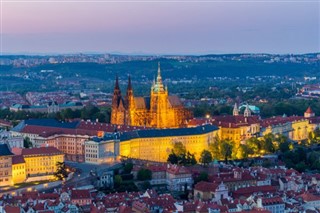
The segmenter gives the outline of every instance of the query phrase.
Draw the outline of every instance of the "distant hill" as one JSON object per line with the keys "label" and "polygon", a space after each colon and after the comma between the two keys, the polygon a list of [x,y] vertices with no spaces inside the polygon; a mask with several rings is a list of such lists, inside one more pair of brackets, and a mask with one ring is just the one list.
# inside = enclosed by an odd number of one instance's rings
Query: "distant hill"
{"label": "distant hill", "polygon": [[123,77],[129,74],[137,76],[145,76],[149,79],[153,78],[156,74],[157,70],[157,62],[160,61],[161,65],[162,74],[164,78],[190,78],[195,77],[200,78],[225,76],[230,77],[263,76],[268,76],[272,75],[279,76],[302,77],[306,75],[310,75],[319,76],[320,72],[319,63],[314,63],[310,64],[304,63],[264,63],[258,60],[226,61],[181,61],[170,59],[160,59],[162,60],[140,61],[131,61],[114,64],[79,63],[57,64],[49,64],[31,68],[32,71],[47,69],[52,69],[60,73],[66,77],[71,77],[77,74],[83,77],[90,77],[104,79],[114,79],[116,74]]}

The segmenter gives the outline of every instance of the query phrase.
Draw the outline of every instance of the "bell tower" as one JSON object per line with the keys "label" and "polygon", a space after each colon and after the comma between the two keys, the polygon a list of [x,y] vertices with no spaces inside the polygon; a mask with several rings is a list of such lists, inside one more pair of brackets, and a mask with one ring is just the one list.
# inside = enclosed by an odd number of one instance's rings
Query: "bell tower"
{"label": "bell tower", "polygon": [[116,80],[115,84],[113,97],[112,102],[111,120],[111,124],[116,124],[120,125],[125,124],[125,106],[121,93],[121,89],[120,91],[118,76],[116,76]]}
{"label": "bell tower", "polygon": [[234,105],[233,112],[233,116],[238,116],[239,114],[239,110],[236,102]]}
{"label": "bell tower", "polygon": [[161,75],[160,62],[158,64],[158,71],[156,80],[153,84],[151,88],[151,101],[150,106],[151,122],[151,126],[158,128],[163,128],[167,126],[168,126],[167,109],[168,111],[168,92],[166,88],[165,88],[163,84]]}

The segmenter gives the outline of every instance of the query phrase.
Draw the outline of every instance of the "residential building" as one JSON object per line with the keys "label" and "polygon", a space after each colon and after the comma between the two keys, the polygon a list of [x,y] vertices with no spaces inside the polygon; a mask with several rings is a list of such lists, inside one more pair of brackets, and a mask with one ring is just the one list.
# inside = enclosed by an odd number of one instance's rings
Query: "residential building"
{"label": "residential building", "polygon": [[190,172],[186,167],[182,166],[168,164],[167,167],[166,180],[167,178],[167,186],[169,190],[174,191],[182,191],[191,189],[193,182],[192,174]]}
{"label": "residential building", "polygon": [[12,172],[12,159],[14,154],[11,152],[7,144],[0,144],[0,187],[4,186],[13,185]]}
{"label": "residential building", "polygon": [[27,177],[33,176],[46,175],[52,175],[57,169],[57,162],[64,162],[64,154],[60,151],[54,147],[42,147],[38,148],[24,149],[21,150],[21,154],[25,160],[26,170]]}
{"label": "residential building", "polygon": [[268,198],[262,197],[257,199],[257,207],[259,208],[263,208],[273,213],[284,213],[285,211],[285,204],[281,197],[272,197]]}
{"label": "residential building", "polygon": [[214,197],[215,196],[214,193],[218,186],[218,184],[216,183],[211,183],[202,181],[198,183],[194,186],[194,199],[197,199],[205,201],[210,200],[212,200]]}
{"label": "residential building", "polygon": [[26,164],[24,159],[22,155],[14,155],[12,159],[12,173],[13,183],[15,184],[24,182],[26,179]]}
{"label": "residential building", "polygon": [[73,190],[72,189],[70,199],[71,197],[71,202],[76,205],[82,206],[86,205],[90,205],[92,203],[92,199],[89,190]]}

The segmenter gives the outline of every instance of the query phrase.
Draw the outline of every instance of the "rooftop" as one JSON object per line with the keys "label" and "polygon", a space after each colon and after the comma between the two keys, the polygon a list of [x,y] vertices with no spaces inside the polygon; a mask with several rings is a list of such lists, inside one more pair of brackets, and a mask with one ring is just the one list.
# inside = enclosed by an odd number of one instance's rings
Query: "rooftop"
{"label": "rooftop", "polygon": [[10,150],[7,144],[0,144],[0,156],[6,156],[13,155],[13,154]]}
{"label": "rooftop", "polygon": [[55,155],[60,154],[58,155],[64,154],[56,148],[54,147],[38,147],[40,148],[23,149],[22,150],[22,154],[23,156],[30,155],[45,155],[43,154],[47,155],[52,154],[50,155],[57,154]]}

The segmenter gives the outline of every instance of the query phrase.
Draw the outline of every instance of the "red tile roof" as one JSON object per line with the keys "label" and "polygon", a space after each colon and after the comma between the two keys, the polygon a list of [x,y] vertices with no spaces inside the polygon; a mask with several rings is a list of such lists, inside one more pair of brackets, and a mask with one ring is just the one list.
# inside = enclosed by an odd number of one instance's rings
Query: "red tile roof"
{"label": "red tile roof", "polygon": [[15,165],[13,164],[18,164],[25,163],[25,161],[22,155],[14,155],[12,159],[12,164]]}
{"label": "red tile roof", "polygon": [[20,213],[20,208],[16,206],[14,206],[6,205],[4,208],[5,211],[9,213]]}
{"label": "red tile roof", "polygon": [[259,193],[257,192],[266,193],[275,193],[277,190],[275,186],[249,186],[251,187],[247,187],[241,188],[233,192],[234,197],[247,196],[249,196],[253,194],[254,193]]}
{"label": "red tile roof", "polygon": [[0,119],[0,126],[11,127],[12,125],[12,123],[11,122],[6,120]]}
{"label": "red tile roof", "polygon": [[306,202],[316,201],[320,200],[320,196],[319,195],[315,195],[308,192],[305,193],[299,196]]}
{"label": "red tile roof", "polygon": [[277,197],[273,197],[269,198],[262,198],[262,202],[263,206],[269,205],[282,204],[284,203],[282,199],[283,198]]}
{"label": "red tile roof", "polygon": [[64,154],[56,148],[54,147],[40,147],[38,148],[22,149],[22,153],[20,153],[24,156],[33,155],[59,155]]}
{"label": "red tile roof", "polygon": [[309,106],[306,111],[305,113],[309,113],[310,114],[314,113],[311,108],[310,106]]}
{"label": "red tile roof", "polygon": [[184,174],[191,174],[189,170],[185,167],[184,166],[180,166],[176,165],[168,164],[167,168],[167,172],[173,174],[177,175]]}
{"label": "red tile roof", "polygon": [[88,190],[72,190],[71,193],[71,199],[91,199],[90,191]]}
{"label": "red tile roof", "polygon": [[203,181],[200,182],[195,185],[195,190],[196,190],[204,192],[214,192],[216,189],[218,185],[217,183],[211,183]]}

